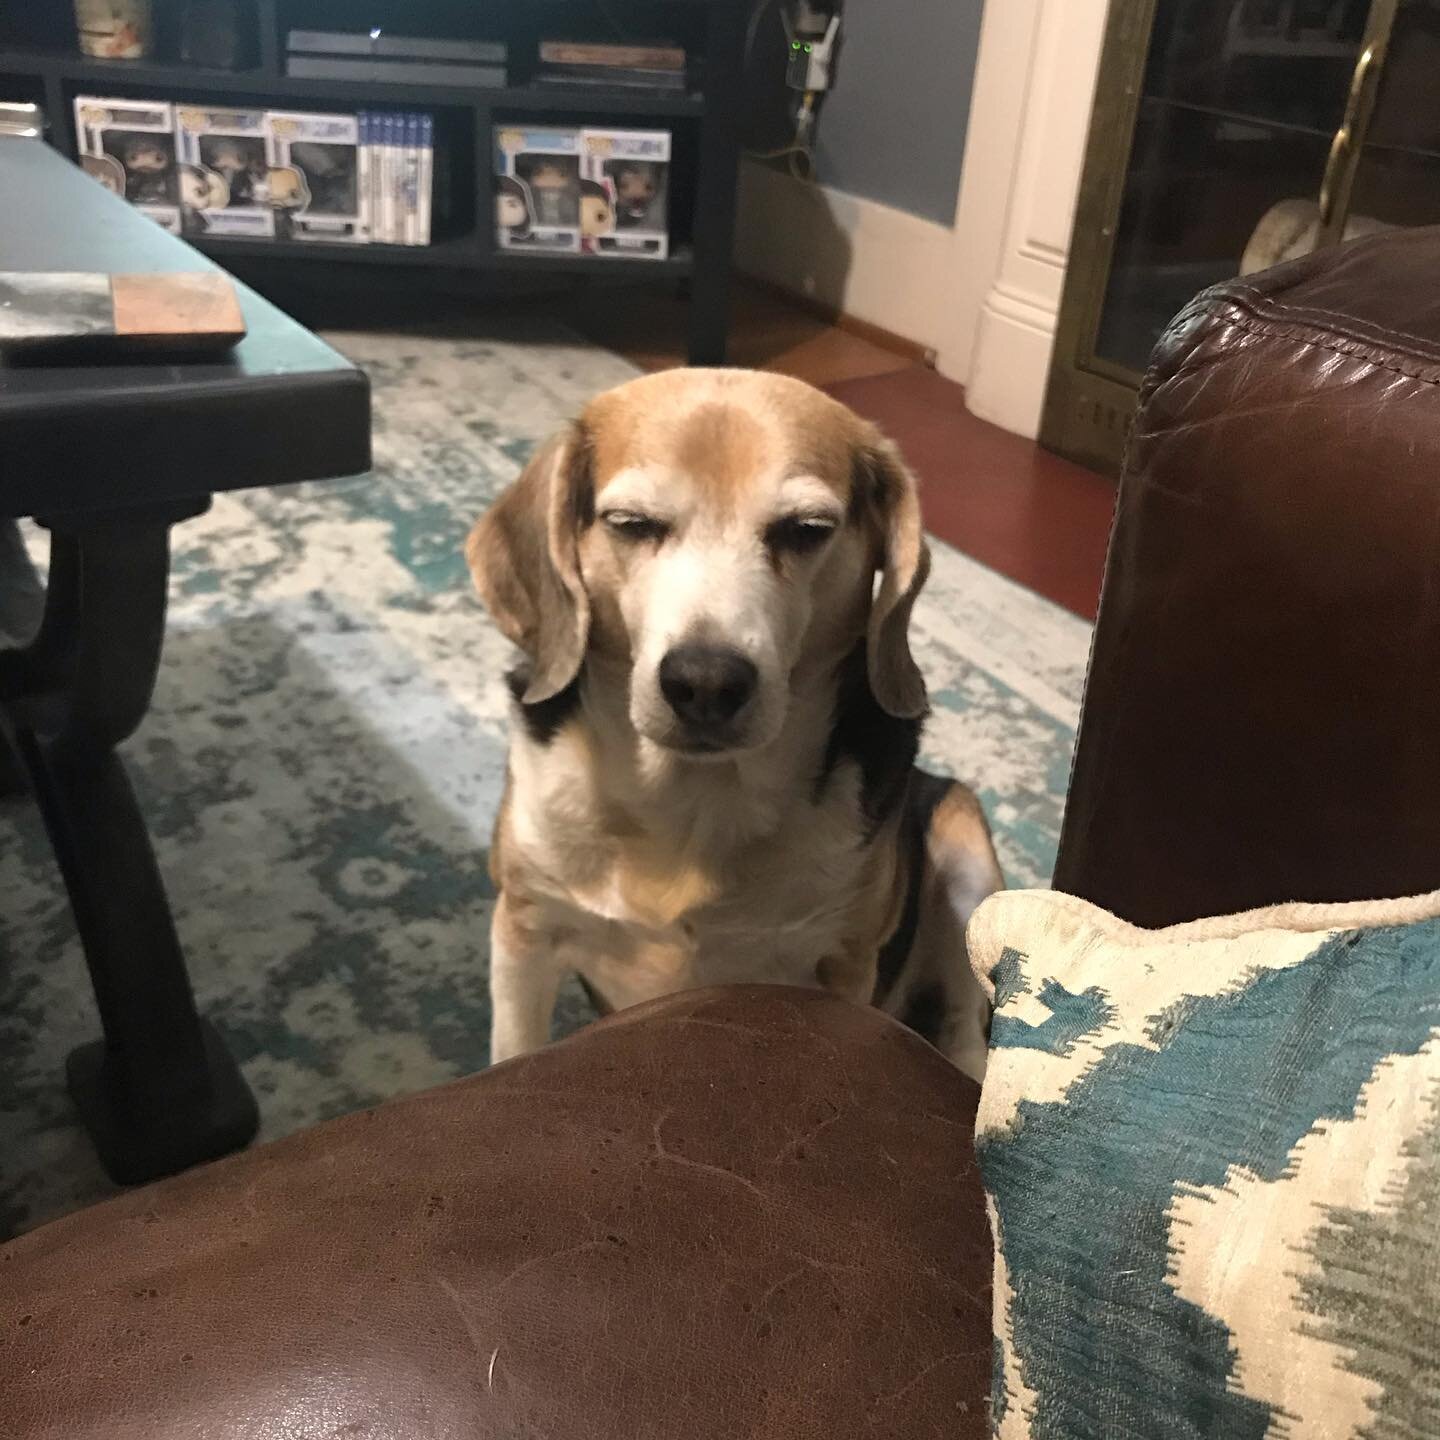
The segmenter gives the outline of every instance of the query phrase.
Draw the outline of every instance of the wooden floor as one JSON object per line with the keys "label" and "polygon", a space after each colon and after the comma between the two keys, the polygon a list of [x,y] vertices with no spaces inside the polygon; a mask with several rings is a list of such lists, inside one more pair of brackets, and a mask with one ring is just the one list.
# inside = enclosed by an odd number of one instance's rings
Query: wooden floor
{"label": "wooden floor", "polygon": [[[839,327],[760,287],[738,281],[733,302],[729,361],[735,366],[780,371],[822,387],[841,381],[886,374],[916,364],[916,358]],[[646,371],[685,364],[686,304],[673,293],[648,288],[596,289],[566,299],[556,314],[592,340],[620,353]]]}
{"label": "wooden floor", "polygon": [[[742,284],[737,295],[731,345],[731,363],[794,375],[819,386],[879,425],[898,442],[921,478],[927,528],[977,560],[1088,619],[1095,615],[1115,494],[1113,483],[972,416],[963,403],[963,390],[914,358],[869,336],[844,330],[764,290]],[[650,371],[684,363],[684,305],[677,297],[643,291],[597,291],[583,299],[578,311],[571,296],[564,318],[590,338]]]}

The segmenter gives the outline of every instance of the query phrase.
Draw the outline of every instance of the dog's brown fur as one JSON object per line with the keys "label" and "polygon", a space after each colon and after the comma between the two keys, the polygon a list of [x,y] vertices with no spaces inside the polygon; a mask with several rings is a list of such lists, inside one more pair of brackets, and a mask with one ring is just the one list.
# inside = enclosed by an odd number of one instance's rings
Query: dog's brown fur
{"label": "dog's brown fur", "polygon": [[[929,570],[915,482],[893,445],[845,407],[795,380],[741,371],[667,371],[599,396],[569,430],[550,443],[474,529],[466,550],[481,595],[501,630],[523,650],[509,778],[490,860],[500,896],[492,936],[493,1054],[498,1060],[543,1044],[560,979],[577,971],[604,1005],[614,1008],[690,986],[737,979],[812,984],[904,1014],[929,1009],[931,1037],[971,1073],[983,1067],[985,1009],[967,967],[962,930],[971,908],[1001,883],[985,820],[968,789],[911,771],[926,694],[908,642],[909,615]],[[755,663],[758,685],[724,750],[698,753],[661,697],[655,672],[667,649],[699,638],[740,649]]]}

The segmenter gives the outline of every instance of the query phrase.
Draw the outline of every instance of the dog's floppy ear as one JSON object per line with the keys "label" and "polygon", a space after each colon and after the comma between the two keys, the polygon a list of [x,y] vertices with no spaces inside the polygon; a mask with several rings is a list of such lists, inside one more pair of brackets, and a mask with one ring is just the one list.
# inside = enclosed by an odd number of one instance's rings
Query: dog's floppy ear
{"label": "dog's floppy ear", "polygon": [[578,538],[593,505],[589,442],[578,424],[547,442],[535,455],[520,477],[476,524],[466,544],[466,555],[478,592],[501,631],[526,654],[531,663],[529,682],[521,703],[536,704],[552,698],[574,681],[581,667],[588,641],[591,612],[579,569]]}
{"label": "dog's floppy ear", "polygon": [[858,451],[856,483],[863,487],[880,530],[881,580],[872,608],[867,635],[868,676],[875,699],[886,712],[898,718],[917,719],[927,712],[926,684],[910,650],[909,631],[912,610],[929,574],[930,556],[924,537],[916,479],[894,444],[877,435]]}

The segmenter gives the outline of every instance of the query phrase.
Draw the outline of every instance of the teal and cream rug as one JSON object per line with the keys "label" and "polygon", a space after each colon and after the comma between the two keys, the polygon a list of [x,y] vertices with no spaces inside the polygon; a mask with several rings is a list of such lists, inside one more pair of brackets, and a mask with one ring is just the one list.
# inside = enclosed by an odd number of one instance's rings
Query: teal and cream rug
{"label": "teal and cream rug", "polygon": [[[374,390],[376,472],[356,481],[219,497],[210,513],[177,531],[170,624],[162,673],[150,717],[125,749],[153,834],[202,1008],[220,1027],[260,1099],[265,1139],[484,1067],[487,1061],[488,836],[504,773],[506,647],[473,600],[460,550],[469,526],[540,441],[597,392],[634,374],[625,362],[555,329],[530,327],[474,339],[435,334],[337,334],[333,343],[371,373]],[[986,803],[1011,883],[1044,884],[1053,864],[1090,627],[940,544],[932,578],[916,614],[917,649],[935,704],[924,759],[973,783]],[[83,961],[40,823],[29,803],[0,803],[0,1236],[101,1197],[110,1189],[73,1117],[61,1080],[65,1053],[98,1032]],[[577,992],[567,996],[563,1024],[574,1029],[590,1016]]]}

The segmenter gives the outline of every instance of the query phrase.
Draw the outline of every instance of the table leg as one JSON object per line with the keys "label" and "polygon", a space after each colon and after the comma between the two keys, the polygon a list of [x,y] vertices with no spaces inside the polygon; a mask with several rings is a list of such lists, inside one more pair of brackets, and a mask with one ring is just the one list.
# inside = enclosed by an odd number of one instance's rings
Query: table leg
{"label": "table leg", "polygon": [[730,4],[707,6],[706,65],[706,111],[700,125],[699,166],[695,211],[688,348],[688,362],[697,366],[724,366],[727,356],[742,117],[745,32],[748,7]]}
{"label": "table leg", "polygon": [[252,1139],[259,1121],[253,1097],[213,1028],[200,1018],[144,821],[115,747],[138,727],[152,694],[163,638],[169,546],[168,520],[53,530],[51,574],[41,631],[28,649],[0,657],[0,689],[66,885],[96,996],[104,1038],[74,1051],[67,1066],[71,1092],[108,1173],[122,1183],[142,1182],[235,1150]]}
{"label": "table leg", "polygon": [[[44,589],[27,554],[17,521],[0,518],[0,642],[12,647],[27,644],[37,631],[43,606]],[[4,724],[0,720],[0,800],[24,795],[29,791],[23,768]]]}
{"label": "table leg", "polygon": [[27,795],[28,788],[23,765],[2,728],[0,728],[0,800],[11,799]]}

